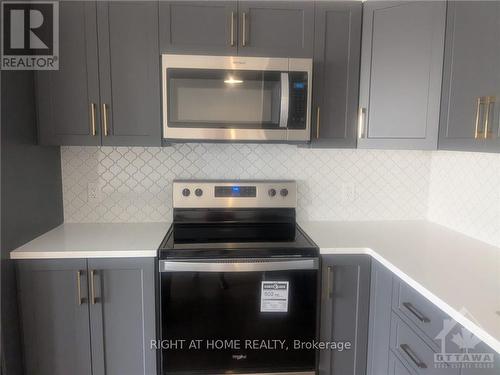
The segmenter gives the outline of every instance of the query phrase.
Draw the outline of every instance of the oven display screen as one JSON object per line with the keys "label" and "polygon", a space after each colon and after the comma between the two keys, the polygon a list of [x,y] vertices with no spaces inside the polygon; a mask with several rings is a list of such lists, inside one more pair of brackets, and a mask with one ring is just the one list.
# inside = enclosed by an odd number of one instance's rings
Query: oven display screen
{"label": "oven display screen", "polygon": [[256,197],[256,186],[215,186],[215,197]]}

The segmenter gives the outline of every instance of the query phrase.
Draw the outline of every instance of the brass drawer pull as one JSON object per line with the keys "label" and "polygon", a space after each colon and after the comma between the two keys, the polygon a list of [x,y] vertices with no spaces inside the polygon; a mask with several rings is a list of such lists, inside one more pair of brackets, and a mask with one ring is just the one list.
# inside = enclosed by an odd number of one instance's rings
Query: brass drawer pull
{"label": "brass drawer pull", "polygon": [[91,103],[90,109],[91,115],[90,113],[91,119],[90,117],[91,123],[91,132],[92,136],[96,136],[96,131],[95,114],[95,103]]}
{"label": "brass drawer pull", "polygon": [[416,308],[410,303],[408,302],[404,302],[403,305],[406,309],[410,311],[420,322],[425,323],[429,323],[430,321],[431,320],[424,315]]}
{"label": "brass drawer pull", "polygon": [[247,43],[246,36],[246,12],[243,12],[242,15],[242,46],[245,47],[246,47]]}
{"label": "brass drawer pull", "polygon": [[81,305],[86,302],[86,298],[82,297],[81,292],[81,276],[86,272],[79,270],[77,272],[77,289],[78,297],[77,301],[78,305]]}
{"label": "brass drawer pull", "polygon": [[231,12],[231,16],[230,29],[231,27],[230,34],[230,46],[234,46],[235,42],[234,37],[235,37],[234,26],[234,12]]}
{"label": "brass drawer pull", "polygon": [[482,134],[479,129],[479,125],[481,113],[481,109],[482,99],[481,97],[478,97],[476,101],[476,105],[475,122],[475,127],[474,138],[477,139],[479,138],[480,134]]}
{"label": "brass drawer pull", "polygon": [[410,359],[418,368],[422,369],[426,369],[427,365],[422,361],[418,358],[418,357],[411,349],[408,344],[402,344],[401,343],[400,348]]}
{"label": "brass drawer pull", "polygon": [[359,108],[358,117],[358,138],[362,138],[366,137],[366,123],[365,125],[366,119],[366,108],[362,107]]}
{"label": "brass drawer pull", "polygon": [[103,127],[104,128],[103,130],[104,136],[108,136],[108,119],[107,106],[104,102],[102,105]]}
{"label": "brass drawer pull", "polygon": [[99,302],[98,298],[96,297],[95,288],[94,275],[95,277],[95,270],[91,270],[90,273],[90,279],[91,297],[91,301],[92,305],[94,305],[98,302]]}

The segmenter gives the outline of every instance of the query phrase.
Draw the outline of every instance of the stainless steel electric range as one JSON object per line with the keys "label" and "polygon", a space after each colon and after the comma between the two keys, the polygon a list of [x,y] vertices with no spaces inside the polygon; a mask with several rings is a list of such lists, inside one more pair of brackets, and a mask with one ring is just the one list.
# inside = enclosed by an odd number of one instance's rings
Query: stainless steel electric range
{"label": "stainless steel electric range", "polygon": [[297,194],[295,181],[208,181],[178,180],[173,183],[173,222],[159,250],[159,305],[160,341],[162,345],[160,365],[162,374],[295,374],[308,375],[317,374],[317,352],[313,349],[307,349],[305,344],[316,340],[318,331],[319,250],[296,223],[295,216]]}

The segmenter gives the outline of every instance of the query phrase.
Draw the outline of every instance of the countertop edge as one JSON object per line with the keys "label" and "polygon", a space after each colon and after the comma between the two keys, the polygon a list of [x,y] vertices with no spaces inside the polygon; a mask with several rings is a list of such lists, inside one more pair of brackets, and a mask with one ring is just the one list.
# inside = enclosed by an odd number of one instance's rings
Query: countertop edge
{"label": "countertop edge", "polygon": [[320,247],[320,255],[347,255],[351,254],[368,255],[379,262],[402,280],[412,287],[456,321],[497,352],[500,353],[500,342],[471,320],[449,305],[436,295],[423,286],[417,281],[408,275],[374,250],[370,248],[338,248]]}
{"label": "countertop edge", "polygon": [[98,250],[94,251],[56,251],[32,252],[28,251],[12,252],[10,254],[10,259],[15,260],[32,260],[55,259],[69,259],[102,258],[141,258],[150,257],[152,258],[157,257],[157,250],[138,250],[116,251],[101,251]]}

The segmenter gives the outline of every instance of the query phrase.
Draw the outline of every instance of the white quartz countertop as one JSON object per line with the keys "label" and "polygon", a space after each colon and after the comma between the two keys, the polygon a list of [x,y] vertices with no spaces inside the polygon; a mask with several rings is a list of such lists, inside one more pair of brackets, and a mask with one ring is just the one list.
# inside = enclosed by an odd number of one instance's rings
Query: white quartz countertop
{"label": "white quartz countertop", "polygon": [[101,258],[124,257],[156,257],[159,246],[169,227],[170,223],[65,223],[25,244],[10,253],[11,259],[38,259],[71,258]]}
{"label": "white quartz countertop", "polygon": [[[423,221],[336,222],[299,222],[306,232],[319,246],[322,254],[368,254],[381,263],[495,350],[500,353],[500,249],[438,225]],[[67,222],[11,252],[11,259],[90,258],[131,257],[155,257],[159,246],[169,227],[168,223],[80,224]]]}
{"label": "white quartz countertop", "polygon": [[441,226],[424,221],[384,221],[382,222],[300,222],[301,226],[320,248],[322,254],[368,254],[388,268],[394,273],[495,350],[500,353],[500,249]]}

